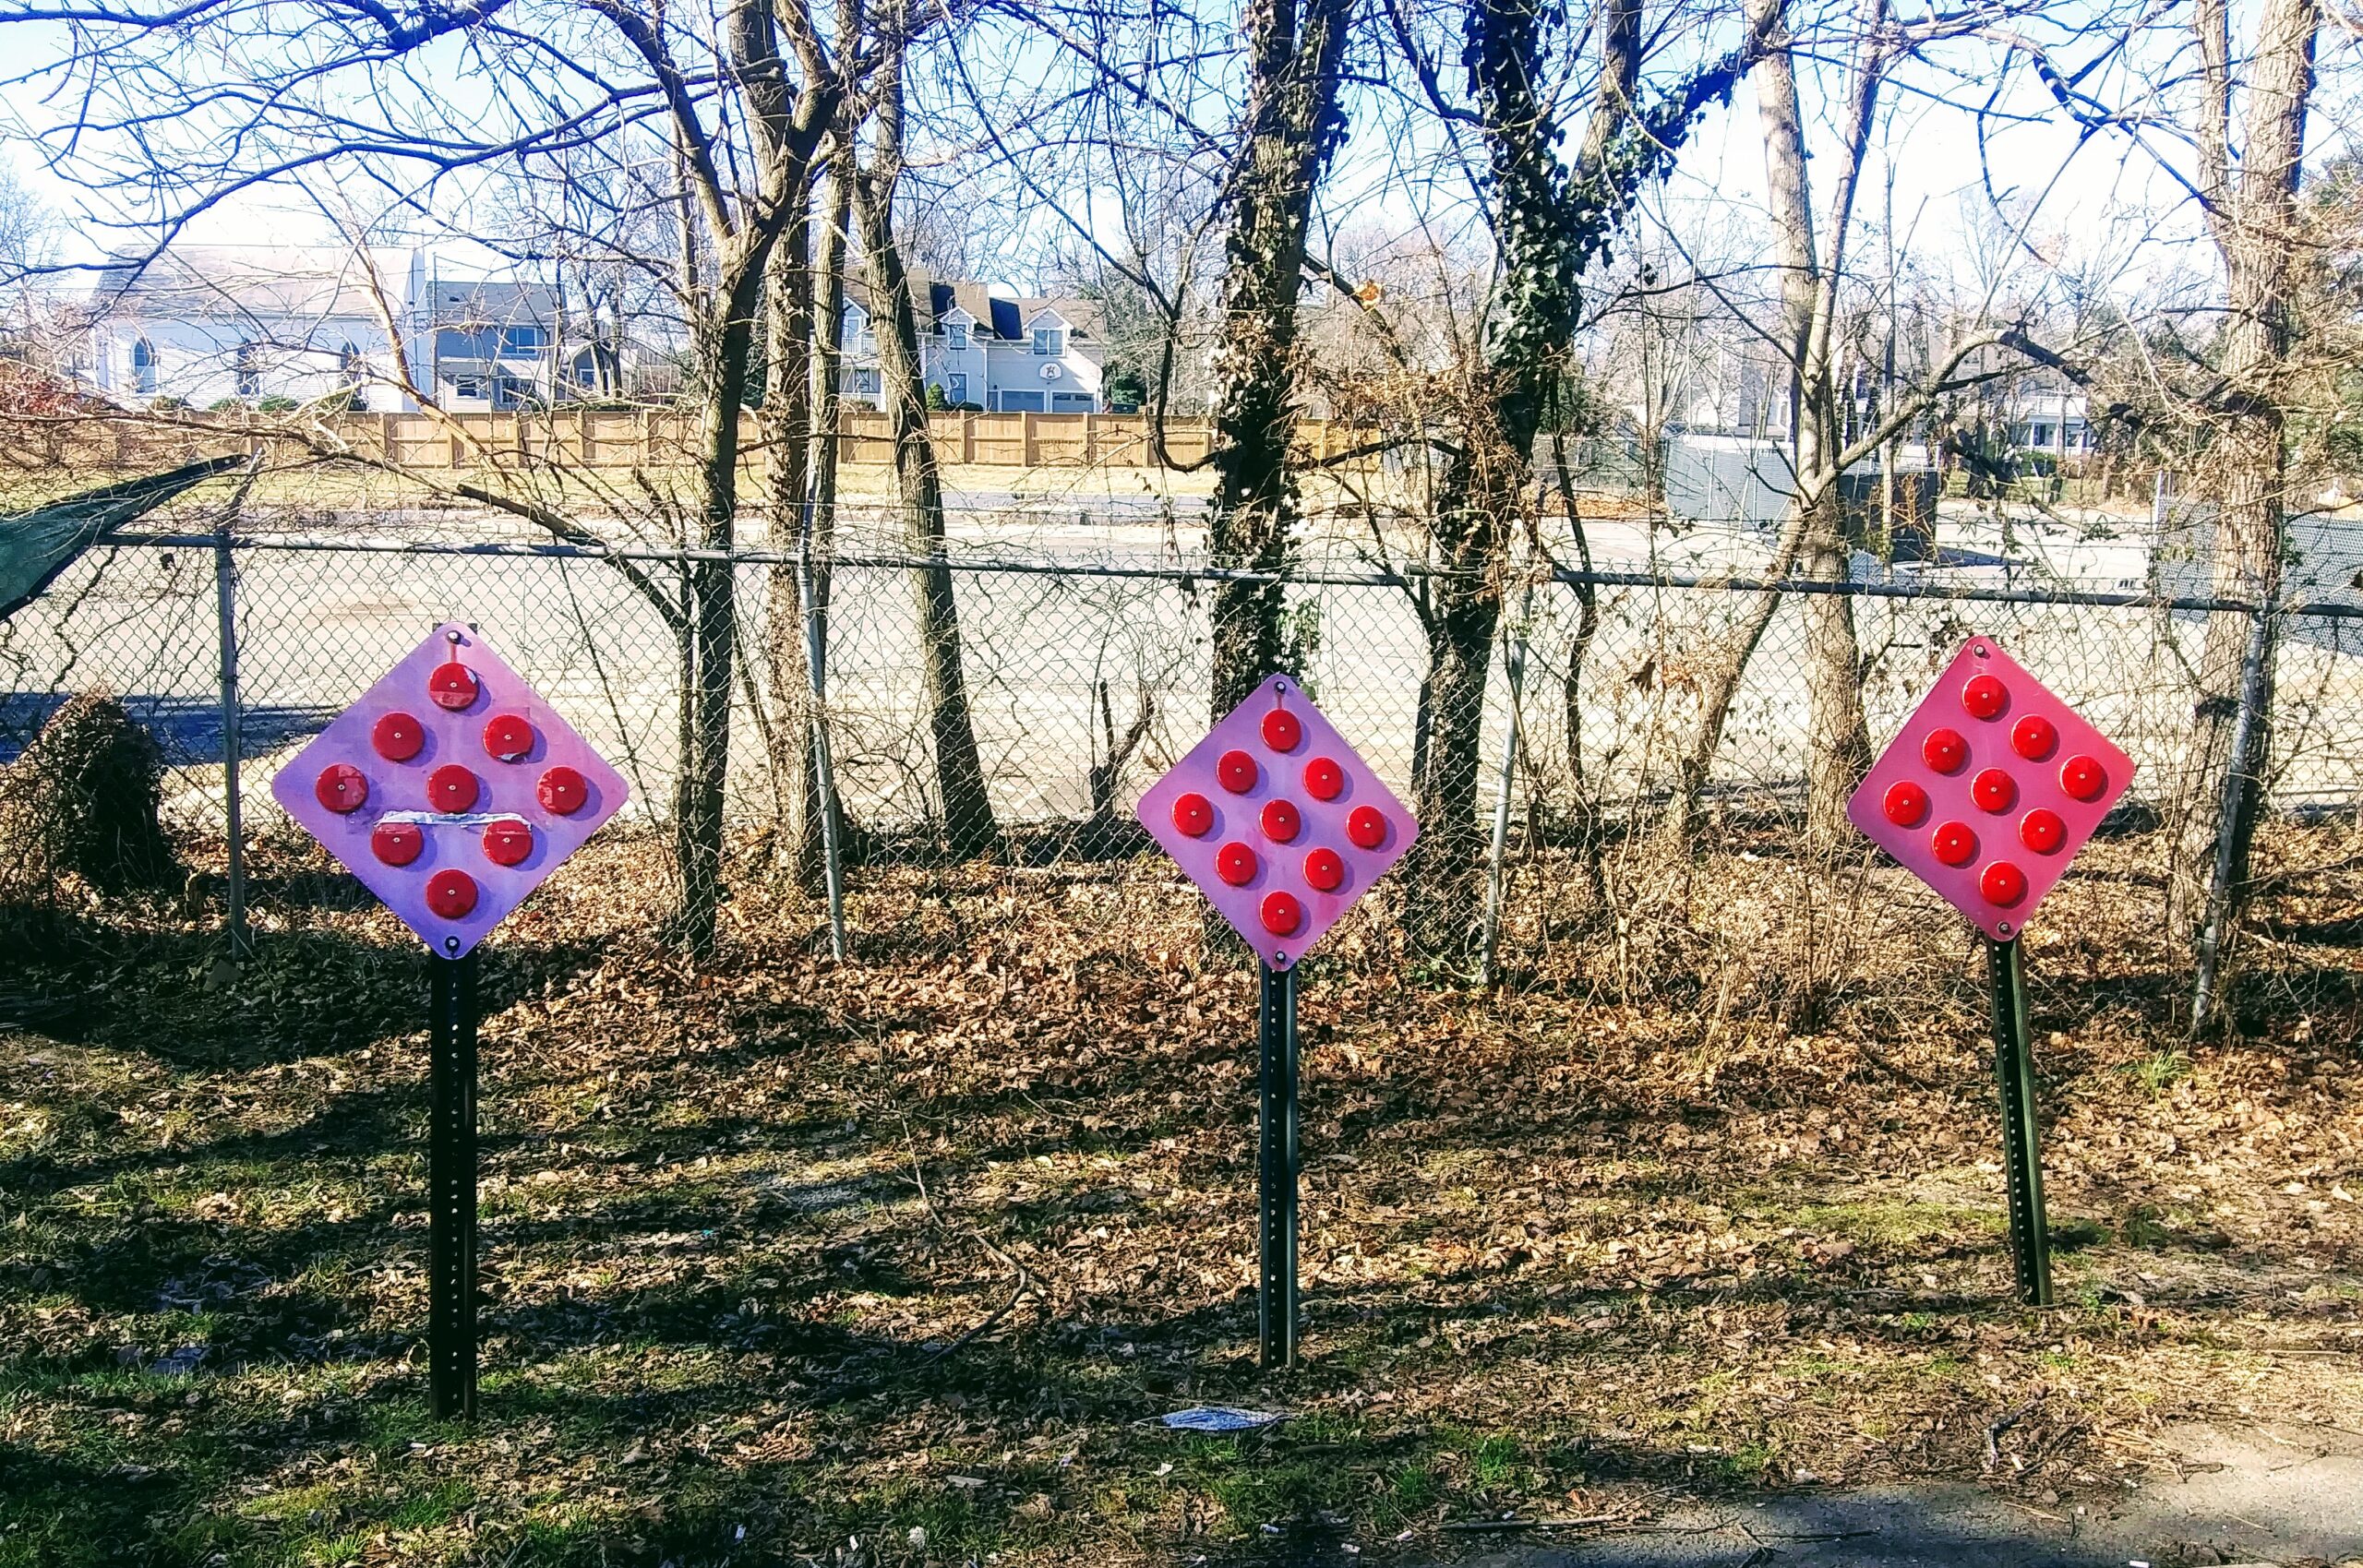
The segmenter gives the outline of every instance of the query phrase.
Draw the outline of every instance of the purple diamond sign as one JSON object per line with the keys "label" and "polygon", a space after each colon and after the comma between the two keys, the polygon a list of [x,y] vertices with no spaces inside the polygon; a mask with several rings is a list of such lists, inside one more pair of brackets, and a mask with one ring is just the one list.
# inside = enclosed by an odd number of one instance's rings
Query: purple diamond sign
{"label": "purple diamond sign", "polygon": [[313,739],[273,780],[272,795],[286,810],[443,959],[465,955],[625,803],[627,784],[475,631],[447,622]]}
{"label": "purple diamond sign", "polygon": [[1305,695],[1294,676],[1277,674],[1266,680],[1142,796],[1136,817],[1264,962],[1277,972],[1290,969],[1413,844],[1419,829],[1412,816]]}

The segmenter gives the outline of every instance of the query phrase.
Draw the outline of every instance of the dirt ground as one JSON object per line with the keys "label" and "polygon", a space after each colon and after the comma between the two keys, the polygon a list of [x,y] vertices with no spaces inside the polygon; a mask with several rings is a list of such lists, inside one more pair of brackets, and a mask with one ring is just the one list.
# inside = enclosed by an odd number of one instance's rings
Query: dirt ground
{"label": "dirt ground", "polygon": [[[2186,1046],[2173,1022],[2185,980],[2125,893],[2136,852],[2103,844],[2059,891],[2030,941],[2059,1306],[2013,1305],[1976,950],[1934,911],[1882,917],[1850,947],[1810,1010],[1779,983],[1788,868],[1736,844],[1698,864],[1687,916],[1577,911],[1507,989],[1477,992],[1400,959],[1376,922],[1349,924],[1304,977],[1306,1365],[1267,1375],[1253,1364],[1253,972],[1208,946],[1185,892],[1101,864],[908,868],[863,880],[851,963],[826,960],[808,899],[745,880],[717,962],[691,966],[651,936],[653,846],[622,837],[597,844],[496,937],[485,974],[482,1220],[486,1296],[482,1418],[471,1430],[431,1420],[425,1407],[424,964],[401,930],[292,849],[258,868],[263,931],[243,972],[220,961],[217,916],[161,899],[20,915],[0,969],[0,1563],[1046,1564],[1430,1562],[1500,1549],[1503,1515],[1560,1519],[1553,1551],[1770,1498],[1937,1483],[2067,1518],[2172,1475],[2181,1423],[2363,1431],[2363,1071],[2357,1071],[2357,898],[2336,880],[2293,882],[2261,910],[2229,1035]],[[1287,1412],[1284,1424],[1244,1439],[1181,1436],[1155,1418],[1198,1403]],[[2301,847],[2333,867],[2351,846],[2326,828]]]}

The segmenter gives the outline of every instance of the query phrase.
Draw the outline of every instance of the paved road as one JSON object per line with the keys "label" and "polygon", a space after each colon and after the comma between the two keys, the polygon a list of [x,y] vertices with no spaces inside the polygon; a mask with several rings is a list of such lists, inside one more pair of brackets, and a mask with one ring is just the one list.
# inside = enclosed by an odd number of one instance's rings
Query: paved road
{"label": "paved road", "polygon": [[2236,1431],[2191,1426],[2168,1434],[2184,1463],[2153,1469],[2114,1500],[2088,1493],[2043,1506],[2008,1501],[1974,1486],[1954,1485],[1798,1493],[1679,1513],[1641,1532],[1560,1545],[1524,1543],[1479,1552],[1460,1568],[2126,1568],[2129,1564],[2347,1562],[2363,1559],[2363,1440],[2316,1427],[2266,1424]]}

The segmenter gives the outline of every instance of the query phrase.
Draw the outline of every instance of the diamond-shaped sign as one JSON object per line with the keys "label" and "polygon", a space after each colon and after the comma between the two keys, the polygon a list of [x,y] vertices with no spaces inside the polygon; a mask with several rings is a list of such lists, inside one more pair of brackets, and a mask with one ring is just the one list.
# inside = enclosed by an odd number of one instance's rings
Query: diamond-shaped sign
{"label": "diamond-shaped sign", "polygon": [[289,813],[442,958],[464,955],[623,805],[629,791],[622,778],[470,628],[446,623],[322,731],[273,779],[272,795]]}
{"label": "diamond-shaped sign", "polygon": [[1305,695],[1295,677],[1279,674],[1269,677],[1139,798],[1137,818],[1262,960],[1276,971],[1290,969],[1409,847],[1419,834],[1416,820]]}
{"label": "diamond-shaped sign", "polygon": [[2014,939],[2129,784],[2134,766],[2121,751],[2002,651],[1991,637],[1972,636],[1848,801],[1850,820],[1995,940]]}

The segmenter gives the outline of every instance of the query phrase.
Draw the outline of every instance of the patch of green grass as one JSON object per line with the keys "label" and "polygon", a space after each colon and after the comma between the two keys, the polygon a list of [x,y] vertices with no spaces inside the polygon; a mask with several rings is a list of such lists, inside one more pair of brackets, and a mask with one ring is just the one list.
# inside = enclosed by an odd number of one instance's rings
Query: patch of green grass
{"label": "patch of green grass", "polygon": [[2187,1051],[2179,1048],[2156,1051],[2116,1070],[2139,1083],[2154,1096],[2162,1095],[2167,1088],[2189,1076],[2192,1066]]}

